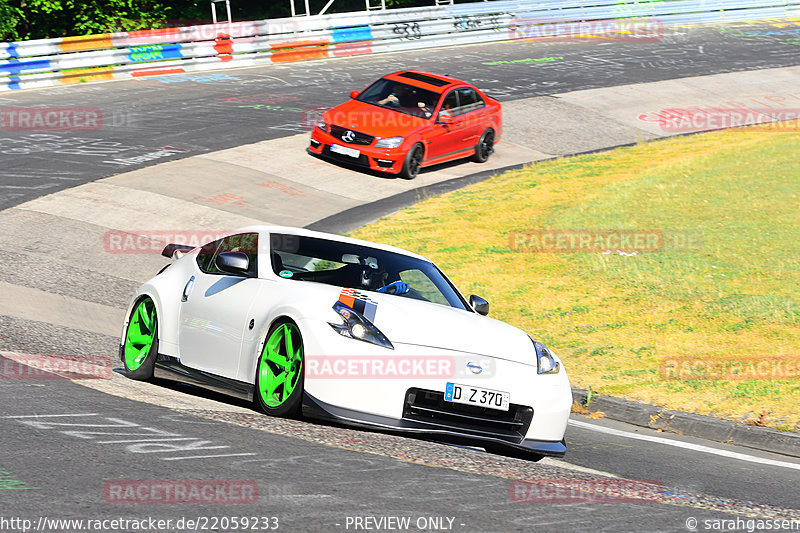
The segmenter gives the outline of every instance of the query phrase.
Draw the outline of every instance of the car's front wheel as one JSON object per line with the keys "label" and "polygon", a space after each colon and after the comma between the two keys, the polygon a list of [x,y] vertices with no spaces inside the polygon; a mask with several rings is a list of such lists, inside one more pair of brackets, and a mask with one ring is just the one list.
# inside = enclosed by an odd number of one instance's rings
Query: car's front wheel
{"label": "car's front wheel", "polygon": [[135,305],[129,320],[122,349],[122,360],[128,377],[138,380],[147,380],[153,377],[158,351],[157,316],[154,302],[148,297],[144,297]]}
{"label": "car's front wheel", "polygon": [[494,144],[495,138],[494,131],[490,128],[485,131],[481,136],[479,141],[475,149],[475,153],[473,157],[473,161],[480,163],[486,162],[494,151]]}
{"label": "car's front wheel", "polygon": [[297,416],[301,413],[304,376],[304,360],[303,343],[299,328],[292,321],[278,322],[270,328],[257,366],[255,394],[257,403],[262,410],[271,416]]}
{"label": "car's front wheel", "polygon": [[424,147],[420,144],[415,144],[408,153],[401,171],[399,175],[405,179],[414,179],[419,173],[424,155]]}

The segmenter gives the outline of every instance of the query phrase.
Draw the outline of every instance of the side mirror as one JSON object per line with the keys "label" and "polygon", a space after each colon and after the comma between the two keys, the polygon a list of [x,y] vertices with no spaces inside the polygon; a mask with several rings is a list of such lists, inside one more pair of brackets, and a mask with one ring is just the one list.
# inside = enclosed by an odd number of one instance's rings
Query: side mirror
{"label": "side mirror", "polygon": [[351,92],[350,90],[350,97],[351,99],[355,99],[359,96],[360,92],[356,90],[352,90]]}
{"label": "side mirror", "polygon": [[478,314],[486,316],[489,312],[489,303],[483,298],[479,296],[475,295],[470,295],[469,302],[471,306]]}
{"label": "side mirror", "polygon": [[438,118],[438,122],[445,125],[453,124],[454,120],[453,117],[448,114],[440,113]]}
{"label": "side mirror", "polygon": [[222,252],[216,257],[215,264],[217,268],[223,272],[235,275],[245,276],[248,274],[249,266],[249,259],[246,253],[240,252]]}

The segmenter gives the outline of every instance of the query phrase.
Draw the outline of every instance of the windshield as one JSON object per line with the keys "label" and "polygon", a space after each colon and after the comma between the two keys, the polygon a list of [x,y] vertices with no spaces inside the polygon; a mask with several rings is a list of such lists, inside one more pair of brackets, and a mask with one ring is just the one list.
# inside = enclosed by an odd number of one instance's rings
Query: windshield
{"label": "windshield", "polygon": [[439,98],[437,93],[410,85],[382,78],[374,83],[358,95],[357,100],[422,118],[430,118]]}
{"label": "windshield", "polygon": [[271,240],[271,252],[272,266],[275,273],[283,278],[321,283],[353,289],[382,292],[400,297],[410,298],[468,310],[466,302],[435,265],[427,261],[396,253],[359,245],[310,237],[280,234],[273,234]]}

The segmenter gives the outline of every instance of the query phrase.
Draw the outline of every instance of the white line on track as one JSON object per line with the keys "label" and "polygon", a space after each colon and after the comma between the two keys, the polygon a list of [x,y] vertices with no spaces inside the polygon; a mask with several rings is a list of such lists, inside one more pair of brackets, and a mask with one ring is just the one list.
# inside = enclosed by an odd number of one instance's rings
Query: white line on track
{"label": "white line on track", "polygon": [[580,421],[570,419],[569,424],[576,427],[599,432],[620,437],[647,441],[691,450],[699,452],[717,455],[745,461],[786,468],[800,470],[800,464],[774,460],[706,446],[659,437],[629,432],[601,426]]}
{"label": "white line on track", "polygon": [[178,457],[164,457],[160,459],[167,461],[172,461],[190,459],[212,458],[223,457],[245,456],[249,456],[258,455],[255,453],[236,453],[232,454],[205,455],[190,456]]}
{"label": "white line on track", "polygon": [[79,413],[75,414],[59,414],[37,415],[18,415],[4,416],[0,417],[1,418],[6,418],[10,419],[19,418],[35,418],[58,417],[67,417],[90,416],[98,416],[100,413]]}

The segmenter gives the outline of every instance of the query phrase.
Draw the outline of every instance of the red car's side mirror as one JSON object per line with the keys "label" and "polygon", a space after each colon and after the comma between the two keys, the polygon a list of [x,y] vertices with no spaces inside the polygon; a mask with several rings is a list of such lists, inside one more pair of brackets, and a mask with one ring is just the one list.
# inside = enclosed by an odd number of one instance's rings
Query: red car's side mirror
{"label": "red car's side mirror", "polygon": [[356,90],[352,90],[350,93],[350,97],[353,99],[357,98],[360,93]]}
{"label": "red car's side mirror", "polygon": [[440,113],[438,118],[438,122],[442,124],[452,124],[454,121],[453,117],[447,114]]}

